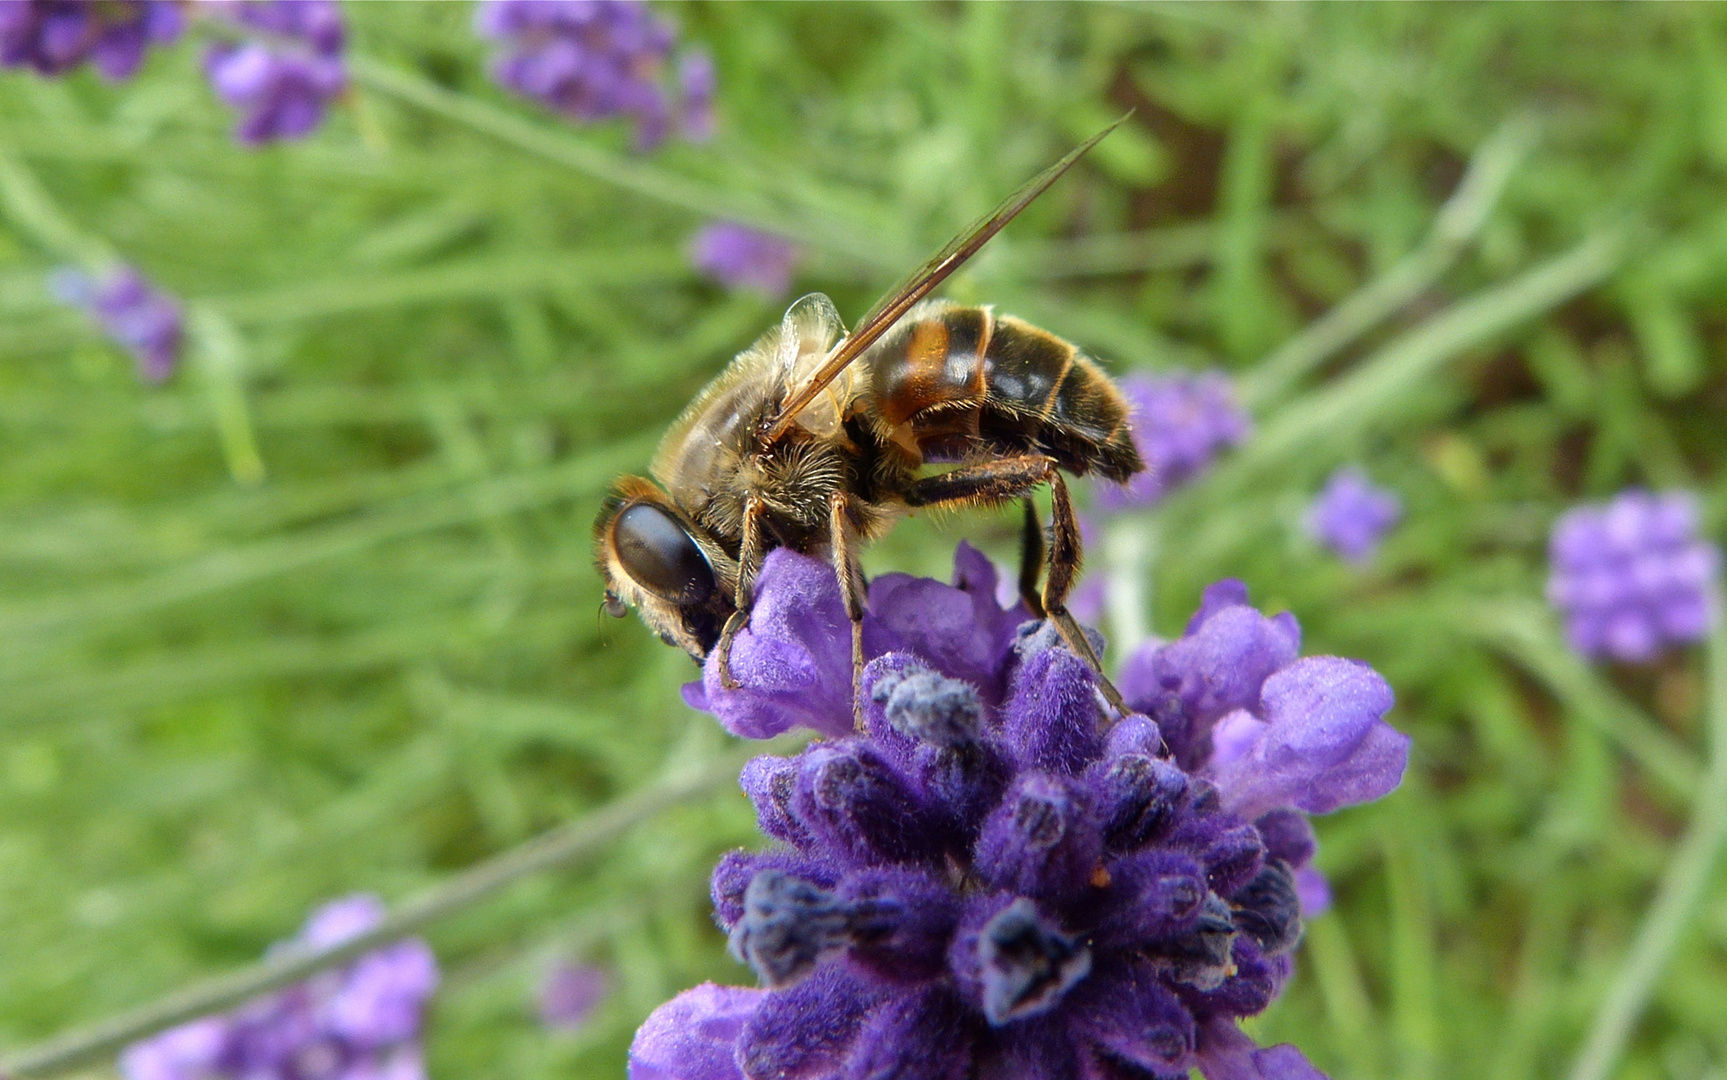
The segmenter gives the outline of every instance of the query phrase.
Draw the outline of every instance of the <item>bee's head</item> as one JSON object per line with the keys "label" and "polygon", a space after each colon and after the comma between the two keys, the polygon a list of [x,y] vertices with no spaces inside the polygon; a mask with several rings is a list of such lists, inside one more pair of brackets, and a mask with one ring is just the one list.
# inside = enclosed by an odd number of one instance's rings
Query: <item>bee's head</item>
{"label": "bee's head", "polygon": [[635,607],[642,618],[665,642],[681,648],[699,661],[704,660],[733,609],[728,581],[735,581],[736,564],[658,488],[646,480],[628,476],[615,484],[595,523],[595,562],[606,582],[604,610],[620,618],[628,607]]}

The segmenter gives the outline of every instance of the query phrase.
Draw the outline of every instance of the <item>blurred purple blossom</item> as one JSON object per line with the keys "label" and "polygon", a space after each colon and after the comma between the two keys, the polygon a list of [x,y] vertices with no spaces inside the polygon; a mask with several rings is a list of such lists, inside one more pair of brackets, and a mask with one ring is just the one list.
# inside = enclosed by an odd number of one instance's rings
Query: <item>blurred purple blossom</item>
{"label": "blurred purple blossom", "polygon": [[225,19],[245,35],[242,41],[220,41],[208,47],[203,66],[213,89],[224,102],[242,113],[234,135],[241,143],[254,146],[281,139],[298,139],[313,132],[323,120],[329,104],[347,88],[347,74],[344,53],[346,33],[341,11],[334,0],[217,0],[200,5],[207,11]]}
{"label": "blurred purple blossom", "polygon": [[700,52],[687,53],[680,61],[675,88],[667,85],[667,68],[677,37],[673,27],[638,0],[484,0],[475,11],[475,32],[500,44],[492,65],[493,76],[501,85],[582,124],[625,115],[634,121],[636,148],[645,151],[657,147],[676,129],[689,139],[705,139],[712,130],[715,75],[711,58]]}
{"label": "blurred purple blossom", "polygon": [[1309,507],[1304,522],[1308,534],[1348,562],[1361,563],[1371,558],[1383,537],[1402,517],[1402,503],[1394,492],[1375,487],[1359,467],[1349,466],[1336,471]]}
{"label": "blurred purple blossom", "polygon": [[180,304],[168,294],[152,286],[135,268],[119,265],[98,282],[74,268],[58,271],[50,277],[49,291],[62,302],[81,308],[97,321],[107,335],[133,355],[143,378],[157,383],[167,378],[175,368],[182,350],[184,338],[183,313]]}
{"label": "blurred purple blossom", "polygon": [[[424,1009],[439,980],[435,957],[423,941],[408,938],[365,953],[344,967],[323,971],[300,983],[253,1001],[227,1014],[196,1020],[127,1047],[119,1062],[126,1080],[425,1080],[419,1041]],[[270,947],[270,955],[335,946],[371,929],[383,918],[384,907],[375,897],[360,895],[335,901],[317,910],[297,937]]]}
{"label": "blurred purple blossom", "polygon": [[741,689],[724,691],[712,676],[686,693],[735,732],[761,737],[801,724],[835,736],[788,758],[760,756],[740,778],[774,847],[726,855],[712,878],[717,919],[766,989],[695,988],[659,1009],[640,1029],[631,1052],[631,1080],[733,1080],[816,1075],[1046,1078],[1182,1077],[1196,1067],[1213,1080],[1309,1080],[1320,1075],[1293,1046],[1258,1048],[1235,1024],[1267,1007],[1288,980],[1304,903],[1323,903],[1324,883],[1309,869],[1315,844],[1307,816],[1385,795],[1401,779],[1409,741],[1384,723],[1391,691],[1365,663],[1300,655],[1296,621],[1255,612],[1238,581],[1213,585],[1182,639],[1136,652],[1136,682],[1121,685],[1136,713],[1109,723],[1091,668],[1060,644],[1049,625],[997,602],[995,567],[961,544],[953,585],[889,574],[873,581],[864,631],[863,732],[853,732],[847,622],[830,566],[782,548],[771,553],[759,577],[755,613],[731,660]]}
{"label": "blurred purple blossom", "polygon": [[1631,488],[1604,504],[1577,506],[1560,517],[1554,525],[1549,542],[1550,573],[1546,595],[1565,620],[1566,634],[1573,648],[1586,657],[1638,661],[1651,660],[1667,646],[1702,640],[1719,616],[1714,594],[1722,557],[1718,546],[1700,538],[1696,498],[1687,492],[1652,493]]}
{"label": "blurred purple blossom", "polygon": [[547,1028],[566,1030],[580,1027],[609,993],[611,984],[609,973],[597,965],[560,962],[552,967],[541,984],[539,992],[539,1017]]}
{"label": "blurred purple blossom", "polygon": [[690,258],[697,270],[730,289],[750,289],[775,297],[785,294],[789,290],[801,252],[791,241],[732,222],[718,222],[705,226],[691,241]]}
{"label": "blurred purple blossom", "polygon": [[171,0],[109,0],[99,3],[88,0],[0,0],[0,67],[28,67],[45,76],[61,76],[88,60],[107,80],[120,81],[133,76],[150,46],[171,44],[185,28],[179,5]]}
{"label": "blurred purple blossom", "polygon": [[1237,402],[1230,380],[1220,371],[1185,372],[1157,375],[1130,374],[1117,381],[1132,407],[1131,426],[1133,438],[1147,469],[1124,485],[1100,484],[1096,489],[1100,507],[1115,511],[1151,506],[1205,470],[1221,450],[1242,443],[1251,432],[1251,420]]}

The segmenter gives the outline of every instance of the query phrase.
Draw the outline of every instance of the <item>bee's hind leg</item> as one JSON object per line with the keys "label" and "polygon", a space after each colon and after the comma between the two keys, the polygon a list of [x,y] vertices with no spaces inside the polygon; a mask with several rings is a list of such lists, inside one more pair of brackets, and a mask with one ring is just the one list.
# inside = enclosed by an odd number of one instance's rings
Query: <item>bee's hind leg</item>
{"label": "bee's hind leg", "polygon": [[1065,600],[1082,565],[1083,551],[1078,522],[1065,482],[1059,473],[1052,471],[1049,479],[1052,494],[1053,516],[1050,547],[1042,599],[1044,609],[1069,648],[1089,662],[1098,674],[1098,686],[1111,707],[1122,717],[1129,712],[1119,692],[1104,673],[1101,661],[1084,630],[1066,609]]}
{"label": "bee's hind leg", "polygon": [[1036,514],[1027,498],[1027,529],[1038,536],[1023,538],[1022,554],[1037,550],[1039,561],[1048,567],[1041,593],[1035,587],[1036,572],[1021,565],[1020,590],[1038,595],[1027,604],[1051,621],[1067,646],[1096,670],[1099,688],[1110,706],[1124,716],[1128,711],[1117,689],[1104,673],[1101,661],[1084,632],[1064,604],[1082,564],[1083,550],[1076,513],[1055,459],[1045,455],[1028,454],[980,461],[915,481],[905,493],[908,504],[915,507],[941,505],[998,505],[1013,498],[1025,498],[1029,492],[1045,482],[1051,486],[1054,515],[1047,561],[1042,556],[1041,530],[1037,528]]}
{"label": "bee's hind leg", "polygon": [[829,498],[830,544],[834,568],[850,623],[852,671],[852,695],[854,726],[861,733],[864,728],[863,710],[861,700],[861,679],[864,662],[863,637],[863,621],[867,593],[858,559],[855,531],[849,513],[850,499],[844,492],[836,491]]}

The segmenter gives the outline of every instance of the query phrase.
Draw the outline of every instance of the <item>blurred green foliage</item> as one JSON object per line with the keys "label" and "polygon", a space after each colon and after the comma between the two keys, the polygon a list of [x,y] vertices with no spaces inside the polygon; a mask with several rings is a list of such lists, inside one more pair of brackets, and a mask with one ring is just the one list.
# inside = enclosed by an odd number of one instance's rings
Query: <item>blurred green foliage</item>
{"label": "blurred green foliage", "polygon": [[[0,149],[14,165],[0,222],[0,1044],[11,1047],[254,959],[321,899],[365,888],[396,899],[725,745],[714,724],[678,701],[690,664],[631,622],[600,622],[587,528],[609,478],[644,465],[659,428],[784,302],[717,291],[686,268],[683,243],[710,216],[776,223],[807,245],[803,285],[828,291],[852,314],[961,224],[1127,106],[1136,116],[953,282],[948,295],[1023,313],[1124,369],[1217,363],[1240,373],[1418,248],[1473,152],[1512,116],[1532,116],[1541,134],[1462,262],[1289,392],[1253,398],[1267,450],[1250,448],[1156,516],[1155,627],[1176,632],[1208,579],[1243,576],[1262,604],[1298,613],[1311,650],[1366,658],[1399,689],[1395,722],[1416,737],[1413,769],[1397,796],[1317,823],[1339,906],[1311,926],[1294,986],[1256,1031],[1297,1042],[1338,1077],[1552,1076],[1572,1058],[1685,819],[1700,761],[1700,658],[1594,674],[1565,655],[1539,602],[1546,525],[1563,505],[1635,482],[1702,489],[1711,533],[1720,536],[1727,450],[1727,9],[1697,5],[666,5],[719,60],[721,135],[632,160],[622,128],[575,129],[491,87],[466,4],[350,4],[358,85],[329,125],[305,144],[235,148],[188,45],[154,57],[132,84],[0,75]],[[523,885],[431,933],[449,976],[432,1021],[431,1070],[438,1077],[618,1075],[629,1034],[648,1008],[699,979],[743,980],[708,921],[705,876],[716,852],[755,837],[748,807],[734,792],[656,819],[598,862]],[[45,273],[93,246],[133,261],[200,311],[191,360],[167,387],[140,386],[129,361],[46,295]],[[1622,1077],[1692,1080],[1727,1070],[1727,900],[1718,878],[1623,1062]],[[1354,459],[1403,496],[1410,516],[1370,569],[1352,570],[1315,552],[1298,530],[1302,504],[1333,466]],[[533,1020],[534,980],[560,955],[588,955],[614,967],[620,990],[582,1034],[548,1037]],[[906,526],[869,554],[869,566],[942,574],[958,534],[1010,552],[1011,521],[977,515]],[[1571,286],[1538,296],[1517,285],[1579,249]]]}

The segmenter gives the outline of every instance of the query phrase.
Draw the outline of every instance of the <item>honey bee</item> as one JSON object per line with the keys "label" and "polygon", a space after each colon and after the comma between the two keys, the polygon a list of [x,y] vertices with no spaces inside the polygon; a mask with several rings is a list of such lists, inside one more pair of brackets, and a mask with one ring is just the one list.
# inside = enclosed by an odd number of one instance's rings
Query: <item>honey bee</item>
{"label": "honey bee", "polygon": [[[832,560],[851,625],[854,687],[861,672],[865,585],[858,561],[859,546],[886,533],[899,518],[918,508],[996,505],[1019,499],[1026,512],[1019,589],[1032,612],[1048,617],[1069,647],[1098,667],[1098,656],[1064,604],[1083,559],[1078,524],[1062,472],[1124,481],[1144,468],[1128,430],[1129,405],[1103,371],[1072,344],[1009,315],[924,298],[1117,125],[1110,126],[1038,175],[877,302],[849,334],[826,295],[806,295],[697,396],[664,436],[646,479],[625,476],[615,484],[595,524],[596,563],[606,582],[604,610],[620,618],[631,605],[661,638],[702,662],[715,650],[721,683],[736,688],[730,669],[731,644],[749,619],[756,575],[766,552],[779,545]],[[1053,515],[1048,546],[1029,495],[1045,483],[1051,488]],[[1120,695],[1103,679],[1104,695],[1120,710]],[[923,473],[930,463],[952,464],[946,472]]]}

